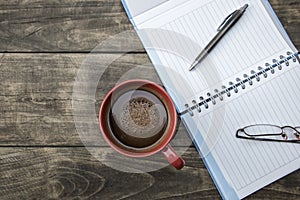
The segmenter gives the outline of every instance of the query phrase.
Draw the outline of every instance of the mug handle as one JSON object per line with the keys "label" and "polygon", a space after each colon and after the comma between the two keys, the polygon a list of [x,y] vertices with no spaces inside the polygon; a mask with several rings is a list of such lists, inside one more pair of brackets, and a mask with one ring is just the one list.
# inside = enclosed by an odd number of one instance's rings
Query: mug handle
{"label": "mug handle", "polygon": [[185,161],[179,156],[178,155],[170,145],[167,145],[162,151],[162,153],[168,161],[171,164],[178,170],[179,170],[184,167],[185,163]]}

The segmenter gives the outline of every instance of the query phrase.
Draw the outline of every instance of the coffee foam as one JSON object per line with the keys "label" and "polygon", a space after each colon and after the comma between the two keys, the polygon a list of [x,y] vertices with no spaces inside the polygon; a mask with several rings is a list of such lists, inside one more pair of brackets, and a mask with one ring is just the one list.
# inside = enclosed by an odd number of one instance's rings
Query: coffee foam
{"label": "coffee foam", "polygon": [[138,97],[140,98],[135,98],[131,99],[128,103],[124,104],[123,110],[120,114],[120,126],[124,131],[130,135],[141,138],[148,137],[153,135],[163,128],[164,124],[164,119],[160,119],[162,118],[161,113],[162,106],[158,104],[155,104],[149,100],[143,97]]}
{"label": "coffee foam", "polygon": [[160,133],[166,127],[167,121],[167,114],[164,106],[162,102],[155,96],[149,92],[140,90],[124,93],[116,102],[112,109],[113,113],[112,114],[115,121],[117,125],[122,131],[128,135],[133,136],[139,138],[147,138],[151,137]]}

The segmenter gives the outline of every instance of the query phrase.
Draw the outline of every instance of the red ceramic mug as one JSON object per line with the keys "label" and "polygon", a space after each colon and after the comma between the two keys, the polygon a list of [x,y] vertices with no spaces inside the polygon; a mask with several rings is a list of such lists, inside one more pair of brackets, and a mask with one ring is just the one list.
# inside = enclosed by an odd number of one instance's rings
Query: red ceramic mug
{"label": "red ceramic mug", "polygon": [[105,97],[100,108],[99,115],[100,129],[107,143],[116,151],[126,156],[133,157],[146,157],[161,152],[172,165],[177,169],[181,169],[184,165],[184,160],[180,157],[177,154],[169,144],[175,133],[177,124],[177,115],[175,107],[170,97],[162,87],[155,83],[145,80],[128,80],[114,87]]}

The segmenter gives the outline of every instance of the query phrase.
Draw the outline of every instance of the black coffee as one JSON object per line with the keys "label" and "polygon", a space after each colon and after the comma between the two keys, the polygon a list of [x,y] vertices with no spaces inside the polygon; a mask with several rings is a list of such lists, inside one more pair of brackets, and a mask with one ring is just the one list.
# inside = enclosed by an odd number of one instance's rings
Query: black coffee
{"label": "black coffee", "polygon": [[110,116],[111,128],[114,135],[120,142],[128,146],[136,148],[141,148],[149,146],[153,144],[161,138],[164,133],[168,123],[167,111],[164,105],[159,98],[150,92],[143,90],[132,90],[126,92],[119,96],[113,104],[111,109]]}

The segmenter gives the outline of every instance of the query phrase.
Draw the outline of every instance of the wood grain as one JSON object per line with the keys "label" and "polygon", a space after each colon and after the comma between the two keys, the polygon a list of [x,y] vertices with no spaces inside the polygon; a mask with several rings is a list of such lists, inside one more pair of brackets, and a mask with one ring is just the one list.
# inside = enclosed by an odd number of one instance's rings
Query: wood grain
{"label": "wood grain", "polygon": [[[123,8],[119,0],[71,0],[65,0],[59,1],[55,0],[45,1],[34,0],[32,1],[24,0],[18,1],[15,0],[11,1],[1,1],[0,6],[0,48],[2,52],[8,51],[11,52],[38,52],[44,51],[74,52],[81,52],[85,51],[88,52],[93,49],[95,45],[108,38],[123,31],[129,30],[133,29]],[[139,43],[139,41],[136,36],[136,43]]]}
{"label": "wood grain", "polygon": [[277,15],[285,29],[288,34],[297,48],[298,49],[300,49],[300,37],[299,39],[300,31],[300,19],[299,21],[300,15],[300,5],[298,0],[291,0],[287,1],[277,0],[271,0],[270,2]]}
{"label": "wood grain", "polygon": [[[22,54],[3,54],[0,65],[0,146],[81,146],[83,145],[75,126],[72,103],[73,86],[79,69],[84,59],[92,60],[95,71],[102,70],[104,71],[98,82],[87,84],[91,87],[93,86],[97,89],[93,99],[95,112],[98,113],[102,100],[108,91],[114,87],[117,83],[128,79],[141,78],[150,80],[159,83],[159,79],[150,62],[146,54],[130,54],[126,55],[118,54],[41,54],[34,53],[30,54]],[[98,137],[93,135],[88,135],[85,139],[85,145],[92,146],[99,146]],[[93,118],[82,119],[87,126],[94,125],[98,128],[98,115]],[[188,134],[181,123],[178,129],[178,135],[181,135],[184,140]],[[105,65],[110,61],[116,59],[113,63],[108,66]]]}
{"label": "wood grain", "polygon": [[[10,1],[0,1],[0,52],[89,52],[98,44],[112,36],[127,30],[133,29],[121,4],[120,0],[72,0],[56,0],[44,1],[34,0],[30,1],[26,0],[14,0]],[[300,33],[299,16],[300,18],[300,6],[297,0],[269,0],[273,6],[275,11],[298,49],[300,48],[300,38],[298,37]],[[113,48],[107,50],[114,51],[124,50],[122,43],[115,43]],[[143,51],[143,48],[136,36],[134,45],[140,47],[139,51]]]}
{"label": "wood grain", "polygon": [[[130,199],[134,200],[143,199],[221,199],[208,173],[194,148],[190,148],[183,156],[186,161],[186,166],[183,170],[178,171],[169,166],[154,172],[135,174],[130,174],[112,169],[91,156],[85,148],[1,148],[0,157],[0,200],[13,199],[102,199]],[[249,197],[249,199],[273,199],[276,194],[276,199],[299,199],[300,195],[299,185],[300,175],[298,171],[268,186]],[[102,147],[99,151],[104,153],[110,150]]]}
{"label": "wood grain", "polygon": [[[73,85],[79,69],[83,61],[88,56],[85,54],[2,54],[0,66],[0,145],[82,145],[75,128],[72,107],[72,99]],[[105,69],[104,73],[99,82],[89,84],[98,87],[96,95],[95,109],[97,113],[101,102],[106,93],[125,75],[130,75],[130,70],[135,69],[133,75],[140,78],[145,78],[157,82],[158,78],[153,68],[149,66],[150,62],[148,58],[145,54],[131,54],[122,56],[121,54],[90,54],[89,59],[95,58],[95,63],[96,69]],[[117,60],[108,66],[104,64],[106,60],[112,60],[117,58]],[[138,70],[136,66],[146,65],[143,69]],[[144,73],[146,69],[147,73]]]}

